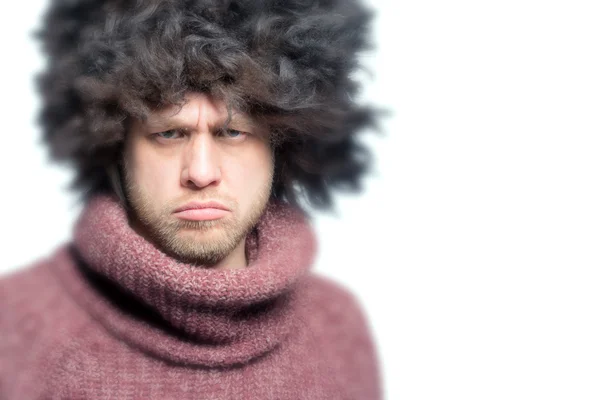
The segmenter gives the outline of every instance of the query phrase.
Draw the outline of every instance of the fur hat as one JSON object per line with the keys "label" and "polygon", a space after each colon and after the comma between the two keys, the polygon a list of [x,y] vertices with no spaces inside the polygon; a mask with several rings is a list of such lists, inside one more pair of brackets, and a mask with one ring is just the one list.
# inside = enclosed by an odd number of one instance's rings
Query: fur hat
{"label": "fur hat", "polygon": [[313,207],[331,209],[333,189],[360,190],[360,178],[371,168],[371,152],[357,140],[356,133],[368,127],[375,127],[378,113],[373,107],[356,104],[359,84],[353,76],[359,67],[359,52],[370,48],[369,30],[372,12],[354,0],[52,0],[39,33],[49,63],[37,82],[43,101],[39,120],[53,160],[71,164],[77,172],[72,185],[86,199],[99,192],[114,191],[115,166],[119,165],[123,140],[132,117],[144,118],[154,106],[181,104],[186,91],[201,91],[223,100],[229,107],[249,113],[269,126],[271,143],[275,156],[275,172],[272,196],[299,206],[299,197],[303,195]]}

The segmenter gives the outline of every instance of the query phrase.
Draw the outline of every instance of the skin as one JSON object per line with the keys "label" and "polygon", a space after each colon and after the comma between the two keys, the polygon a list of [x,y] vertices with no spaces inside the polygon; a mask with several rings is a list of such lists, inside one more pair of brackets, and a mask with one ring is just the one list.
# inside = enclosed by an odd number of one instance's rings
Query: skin
{"label": "skin", "polygon": [[[125,139],[123,161],[126,197],[130,206],[130,224],[140,234],[164,252],[182,261],[216,269],[238,269],[247,266],[245,243],[247,236],[262,215],[269,200],[273,177],[274,159],[266,130],[246,115],[232,111],[232,118],[226,130],[222,129],[229,116],[224,104],[200,93],[189,93],[183,107],[170,107],[153,112],[146,121],[135,120]],[[193,221],[179,218],[173,211],[191,201],[217,201],[230,209],[221,219]]]}

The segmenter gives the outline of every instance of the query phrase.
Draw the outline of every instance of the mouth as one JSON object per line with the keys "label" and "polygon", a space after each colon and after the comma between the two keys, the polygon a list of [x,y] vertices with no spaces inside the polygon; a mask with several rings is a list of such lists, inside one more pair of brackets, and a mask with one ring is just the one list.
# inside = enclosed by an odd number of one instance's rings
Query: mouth
{"label": "mouth", "polygon": [[188,209],[181,211],[175,213],[175,216],[182,219],[197,221],[204,220],[213,220],[223,218],[230,212],[222,209],[212,208],[197,208],[195,209]]}
{"label": "mouth", "polygon": [[221,203],[214,201],[209,201],[207,202],[190,202],[176,209],[174,213],[178,218],[197,221],[202,220],[211,220],[223,218],[225,216],[231,211]]}

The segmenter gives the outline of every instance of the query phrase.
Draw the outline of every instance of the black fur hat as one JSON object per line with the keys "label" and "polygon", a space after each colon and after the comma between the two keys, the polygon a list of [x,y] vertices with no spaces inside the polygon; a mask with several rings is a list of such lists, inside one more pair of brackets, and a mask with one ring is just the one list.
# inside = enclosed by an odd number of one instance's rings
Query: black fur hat
{"label": "black fur hat", "polygon": [[224,100],[230,106],[249,113],[269,125],[275,158],[275,172],[272,196],[299,206],[299,196],[304,195],[312,206],[326,210],[332,207],[332,189],[360,190],[360,178],[369,171],[372,161],[371,153],[357,138],[356,132],[376,125],[378,111],[371,107],[357,104],[358,84],[353,76],[359,67],[358,53],[371,47],[369,33],[372,12],[354,0],[52,0],[39,33],[49,65],[39,78],[38,86],[43,98],[40,120],[44,140],[49,146],[54,160],[72,164],[77,172],[72,186],[86,199],[98,192],[115,190],[110,171],[120,162],[122,143],[132,117],[144,118],[153,107],[181,103],[186,91],[201,91]]}

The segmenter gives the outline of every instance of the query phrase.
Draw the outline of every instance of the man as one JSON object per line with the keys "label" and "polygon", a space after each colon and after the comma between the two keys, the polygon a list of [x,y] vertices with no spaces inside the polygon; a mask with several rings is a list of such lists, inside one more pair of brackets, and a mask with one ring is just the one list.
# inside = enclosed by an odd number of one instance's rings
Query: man
{"label": "man", "polygon": [[75,226],[73,239],[47,258],[0,280],[0,399],[377,399],[382,397],[377,356],[364,313],[353,295],[337,284],[310,272],[316,249],[315,236],[300,199],[303,194],[312,206],[330,208],[332,188],[356,188],[368,166],[367,151],[357,143],[355,133],[375,122],[373,110],[353,102],[358,88],[351,75],[357,66],[357,51],[367,48],[368,11],[353,1],[145,1],[53,0],[40,34],[50,61],[39,82],[44,102],[41,119],[45,138],[55,160],[69,162],[78,172],[73,187],[81,191],[85,207]]}

